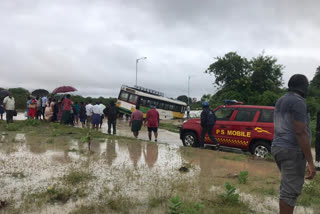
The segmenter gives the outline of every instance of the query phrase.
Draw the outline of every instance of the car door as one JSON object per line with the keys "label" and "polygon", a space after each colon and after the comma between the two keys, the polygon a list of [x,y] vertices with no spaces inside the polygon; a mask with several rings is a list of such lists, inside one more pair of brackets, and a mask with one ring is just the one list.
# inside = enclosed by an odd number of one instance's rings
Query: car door
{"label": "car door", "polygon": [[256,124],[258,113],[258,109],[250,108],[239,108],[236,113],[234,120],[230,123],[232,124],[230,130],[227,131],[227,135],[232,136],[232,139],[230,143],[230,146],[238,148],[247,149],[248,149]]}
{"label": "car door", "polygon": [[[228,146],[228,144],[230,136],[227,135],[227,130],[231,129],[230,128],[230,121],[234,116],[234,108],[230,107],[223,107],[225,106],[221,107],[215,111],[216,119],[216,123],[213,129],[213,134],[219,143],[219,144],[224,146]],[[205,140],[206,143],[211,143],[212,145],[212,141],[209,138],[207,134]]]}

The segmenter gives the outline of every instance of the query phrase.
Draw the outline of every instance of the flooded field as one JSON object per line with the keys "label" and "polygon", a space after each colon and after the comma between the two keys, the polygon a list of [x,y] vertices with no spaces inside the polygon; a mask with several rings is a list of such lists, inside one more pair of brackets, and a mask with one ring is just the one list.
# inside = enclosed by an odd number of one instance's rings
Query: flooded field
{"label": "flooded field", "polygon": [[[277,198],[279,182],[279,173],[274,162],[254,158],[248,155],[180,147],[175,144],[157,143],[152,142],[139,139],[102,135],[93,138],[89,152],[88,143],[78,136],[81,129],[69,127],[64,127],[61,131],[59,125],[45,124],[38,127],[31,127],[27,129],[43,129],[42,136],[29,131],[0,131],[0,213],[178,213],[174,211],[186,213],[274,213],[278,212],[278,203]],[[316,213],[318,207],[312,205],[305,207],[298,207],[295,213]],[[233,194],[227,194],[226,187],[227,182],[235,190]],[[55,127],[52,132],[45,133],[45,126]],[[121,127],[118,132],[125,132]],[[119,127],[126,125],[120,122]]]}

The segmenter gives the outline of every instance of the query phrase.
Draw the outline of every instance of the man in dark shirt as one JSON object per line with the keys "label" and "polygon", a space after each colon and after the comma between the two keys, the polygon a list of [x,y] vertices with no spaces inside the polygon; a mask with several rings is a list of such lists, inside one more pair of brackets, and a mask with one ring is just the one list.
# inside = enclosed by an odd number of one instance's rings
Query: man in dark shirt
{"label": "man in dark shirt", "polygon": [[289,88],[289,91],[277,101],[274,113],[274,127],[275,133],[271,150],[281,174],[280,195],[280,199],[279,203],[280,209],[280,214],[287,213],[293,213],[294,208],[297,198],[301,193],[304,182],[305,171],[306,167],[306,162],[308,163],[306,179],[312,179],[316,173],[310,146],[311,142],[311,133],[309,125],[309,117],[306,104],[304,99],[307,94],[308,84],[309,84],[307,79],[304,75],[296,74],[291,77],[288,84]]}
{"label": "man in dark shirt", "polygon": [[[213,129],[214,126],[216,121],[216,117],[214,113],[209,107],[209,103],[206,101],[205,100],[202,104],[203,110],[201,114],[201,127],[202,127],[200,143],[199,147],[202,148],[204,148],[204,144],[205,134],[206,136],[207,132],[209,137],[216,146],[217,147],[219,147],[219,144],[215,138],[212,133]],[[194,145],[194,147],[198,147],[198,145]]]}
{"label": "man in dark shirt", "polygon": [[116,122],[118,110],[117,107],[114,102],[111,102],[107,112],[108,113],[107,117],[108,115],[108,134],[111,134],[111,125],[113,129],[113,135],[117,134],[116,133]]}

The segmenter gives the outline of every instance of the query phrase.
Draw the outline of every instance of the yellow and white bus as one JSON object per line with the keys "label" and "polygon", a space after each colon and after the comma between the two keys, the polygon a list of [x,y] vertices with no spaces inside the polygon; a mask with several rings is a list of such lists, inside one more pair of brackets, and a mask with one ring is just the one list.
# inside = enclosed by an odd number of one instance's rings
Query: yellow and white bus
{"label": "yellow and white bus", "polygon": [[120,112],[126,115],[130,115],[135,109],[137,104],[140,106],[140,110],[142,111],[145,119],[147,112],[151,106],[155,106],[160,115],[160,119],[164,119],[183,118],[187,105],[186,103],[178,100],[171,99],[164,97],[163,93],[148,89],[139,86],[131,87],[126,86],[122,85],[117,102],[118,107]]}

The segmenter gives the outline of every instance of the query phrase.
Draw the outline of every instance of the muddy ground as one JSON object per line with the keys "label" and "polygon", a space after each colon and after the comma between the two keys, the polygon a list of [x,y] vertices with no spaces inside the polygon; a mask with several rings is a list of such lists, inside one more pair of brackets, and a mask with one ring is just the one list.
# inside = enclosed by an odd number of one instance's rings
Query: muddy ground
{"label": "muddy ground", "polygon": [[[89,150],[85,131],[75,128],[46,123],[34,124],[23,124],[10,131],[0,125],[0,137],[0,213],[180,213],[278,213],[277,193],[280,179],[278,170],[274,162],[255,158],[246,154],[238,154],[227,152],[180,147],[181,143],[177,133],[169,133],[165,130],[160,130],[159,143],[146,141],[147,137],[146,130],[142,131],[139,139],[133,139],[126,121],[119,121],[117,134],[129,137],[112,136],[97,134],[92,136]],[[304,192],[295,213],[319,213],[319,201],[311,199],[319,196],[320,179],[318,175],[315,181],[307,184],[307,192]],[[228,181],[235,188],[235,192],[226,193],[225,185]],[[238,193],[239,200],[235,199]]]}

